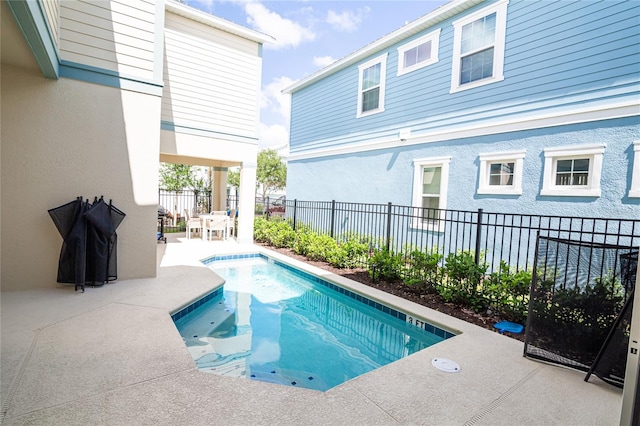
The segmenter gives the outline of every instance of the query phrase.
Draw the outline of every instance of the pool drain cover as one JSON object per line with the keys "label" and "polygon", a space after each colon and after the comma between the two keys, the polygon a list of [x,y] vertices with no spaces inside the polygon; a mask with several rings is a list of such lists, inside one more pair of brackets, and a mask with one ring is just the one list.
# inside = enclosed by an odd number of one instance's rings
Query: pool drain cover
{"label": "pool drain cover", "polygon": [[451,360],[444,358],[433,358],[432,361],[432,365],[442,371],[449,372],[460,372],[460,366],[455,362]]}

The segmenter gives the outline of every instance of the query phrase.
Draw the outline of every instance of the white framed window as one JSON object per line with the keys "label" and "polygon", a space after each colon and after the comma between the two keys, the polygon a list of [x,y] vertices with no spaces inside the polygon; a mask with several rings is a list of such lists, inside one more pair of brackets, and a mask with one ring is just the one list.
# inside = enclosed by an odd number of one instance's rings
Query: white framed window
{"label": "white framed window", "polygon": [[438,62],[439,38],[441,29],[436,30],[413,41],[397,48],[398,54],[398,68],[397,75],[399,76],[419,69],[431,64]]}
{"label": "white framed window", "polygon": [[602,163],[605,145],[598,145],[570,146],[544,149],[544,161],[543,184],[540,195],[555,196],[568,196],[599,197],[601,193],[600,184],[602,168]]}
{"label": "white framed window", "polygon": [[631,180],[631,187],[629,191],[629,197],[634,198],[640,198],[640,140],[633,142],[633,149],[634,153],[632,170],[631,171],[632,175]]}
{"label": "white framed window", "polygon": [[441,232],[444,230],[444,221],[440,220],[442,212],[440,210],[446,209],[447,201],[447,194],[450,157],[433,157],[435,158],[417,159],[413,161],[414,167],[413,196],[412,205],[419,208],[419,217],[414,221],[413,225],[415,228],[433,230]]}
{"label": "white framed window", "polygon": [[384,111],[385,88],[386,74],[386,62],[388,54],[385,54],[371,60],[359,66],[359,73],[357,113],[357,117],[360,117]]}
{"label": "white framed window", "polygon": [[454,22],[454,37],[451,88],[451,93],[503,80],[504,56],[505,47],[506,19],[508,0],[503,0]]}
{"label": "white framed window", "polygon": [[519,151],[492,153],[483,153],[479,154],[480,164],[478,189],[477,194],[484,194],[518,195],[522,194],[523,160],[525,156],[526,150]]}

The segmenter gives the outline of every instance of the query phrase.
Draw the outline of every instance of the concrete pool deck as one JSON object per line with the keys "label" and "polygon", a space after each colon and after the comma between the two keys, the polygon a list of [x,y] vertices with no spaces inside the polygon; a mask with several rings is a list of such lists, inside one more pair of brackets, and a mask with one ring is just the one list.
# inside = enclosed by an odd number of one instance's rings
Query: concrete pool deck
{"label": "concrete pool deck", "polygon": [[[219,284],[221,280],[198,260],[217,254],[263,250],[253,245],[242,246],[232,242],[206,242],[199,239],[186,240],[183,234],[168,234],[168,244],[158,244],[158,274],[156,278],[120,281],[95,288],[87,287],[85,294],[53,283],[52,288],[1,293],[1,361],[2,425],[143,425],[147,424],[312,425],[412,425],[618,425],[623,392],[593,377],[584,383],[584,373],[525,359],[521,342],[356,283],[311,267],[307,268],[374,298],[383,298],[398,307],[462,334],[324,392],[214,375],[198,371],[169,315]],[[445,373],[433,367],[430,360],[437,357],[454,360],[462,367],[458,373]]]}

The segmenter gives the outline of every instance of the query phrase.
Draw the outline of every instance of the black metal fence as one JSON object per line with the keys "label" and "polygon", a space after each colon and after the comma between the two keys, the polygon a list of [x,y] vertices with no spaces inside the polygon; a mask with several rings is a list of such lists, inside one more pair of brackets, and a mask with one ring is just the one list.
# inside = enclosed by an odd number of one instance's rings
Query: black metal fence
{"label": "black metal fence", "polygon": [[164,232],[180,232],[185,231],[185,225],[186,211],[191,216],[196,216],[202,213],[207,213],[211,211],[212,202],[211,197],[211,191],[196,191],[190,190],[174,191],[170,191],[163,189],[159,189],[158,196],[158,215],[164,217]]}
{"label": "black metal fence", "polygon": [[475,211],[443,210],[386,204],[371,204],[330,201],[303,201],[295,199],[284,201],[285,217],[292,222],[294,229],[301,226],[309,227],[316,232],[327,234],[340,241],[354,235],[366,237],[373,248],[383,248],[395,253],[416,249],[429,253],[438,252],[444,256],[461,251],[472,251],[478,264],[487,263],[489,273],[499,270],[501,260],[518,270],[532,267],[537,235],[594,243],[633,247],[640,245],[640,220],[626,219],[612,219],[484,212],[482,208]]}
{"label": "black metal fence", "polygon": [[[306,226],[319,233],[327,234],[340,241],[354,235],[366,237],[374,248],[384,248],[395,253],[415,249],[430,253],[438,252],[444,256],[460,251],[473,251],[477,264],[488,263],[490,273],[499,270],[501,260],[519,270],[531,267],[534,259],[537,235],[594,243],[633,247],[640,246],[640,219],[614,219],[484,212],[482,208],[474,211],[432,209],[388,204],[374,204],[331,201],[316,201],[286,200],[282,197],[256,197],[255,213],[271,216],[282,216],[291,221],[294,227]],[[168,191],[160,189],[159,194],[159,205],[167,209],[173,217],[165,219],[165,232],[184,231],[183,217],[185,209],[192,215],[211,211],[211,192],[177,191]],[[227,210],[238,209],[237,197],[227,196]]]}

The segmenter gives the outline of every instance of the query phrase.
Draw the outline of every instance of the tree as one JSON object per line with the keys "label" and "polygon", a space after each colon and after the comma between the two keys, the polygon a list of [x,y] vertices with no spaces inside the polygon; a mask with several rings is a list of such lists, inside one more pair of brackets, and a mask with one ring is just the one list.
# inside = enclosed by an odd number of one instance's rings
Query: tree
{"label": "tree", "polygon": [[275,150],[271,149],[269,149],[258,152],[256,177],[257,183],[261,185],[263,199],[265,199],[268,193],[285,188],[286,182],[287,167]]}
{"label": "tree", "polygon": [[238,170],[234,170],[230,169],[228,171],[227,179],[227,183],[232,186],[239,188],[240,184],[240,174]]}
{"label": "tree", "polygon": [[191,165],[167,163],[162,163],[160,169],[160,187],[169,191],[180,191],[186,188],[194,187],[194,181],[195,179],[194,172]]}
{"label": "tree", "polygon": [[[197,197],[198,193],[207,192],[211,186],[210,180],[206,177],[205,178],[197,176],[197,169],[193,166],[184,164],[162,163],[159,172],[159,183],[161,188],[174,193],[174,201],[172,211],[176,216],[181,213],[178,208],[178,192],[187,189],[193,190]],[[196,207],[199,208],[206,203],[205,210],[209,210],[207,198],[200,198]]]}

